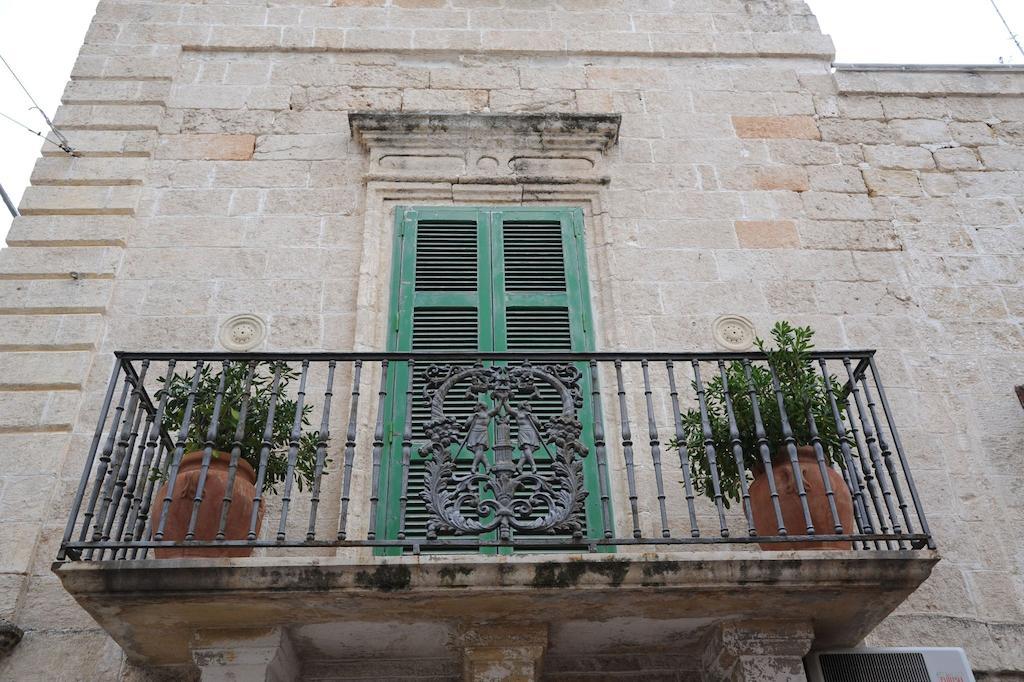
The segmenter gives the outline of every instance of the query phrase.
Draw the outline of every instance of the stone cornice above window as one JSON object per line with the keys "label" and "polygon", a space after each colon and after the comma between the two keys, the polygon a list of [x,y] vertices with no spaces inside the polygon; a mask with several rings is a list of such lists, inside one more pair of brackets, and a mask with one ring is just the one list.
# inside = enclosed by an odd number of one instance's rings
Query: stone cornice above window
{"label": "stone cornice above window", "polygon": [[604,154],[617,143],[621,116],[617,114],[584,114],[562,113],[526,114],[490,113],[472,114],[366,112],[350,114],[349,120],[353,138],[366,148],[370,155],[369,180],[476,182],[506,184],[569,183],[608,183],[608,178],[603,174]]}

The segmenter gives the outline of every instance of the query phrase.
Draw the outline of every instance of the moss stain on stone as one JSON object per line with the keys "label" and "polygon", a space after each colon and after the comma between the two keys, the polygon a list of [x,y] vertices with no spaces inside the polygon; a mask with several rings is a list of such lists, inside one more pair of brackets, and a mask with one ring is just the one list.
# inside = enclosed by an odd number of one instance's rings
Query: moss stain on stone
{"label": "moss stain on stone", "polygon": [[586,571],[588,567],[582,562],[563,564],[556,562],[545,562],[538,565],[535,570],[535,575],[532,582],[532,586],[538,588],[563,588],[575,586]]}
{"label": "moss stain on stone", "polygon": [[453,567],[444,567],[439,570],[439,575],[442,585],[448,587],[454,587],[458,576],[470,576],[473,572],[472,568],[461,566],[455,566]]}
{"label": "moss stain on stone", "polygon": [[411,573],[408,567],[400,565],[392,565],[382,564],[372,573],[361,571],[355,575],[355,583],[360,587],[388,592],[409,589],[411,582]]}
{"label": "moss stain on stone", "polygon": [[608,578],[611,586],[618,587],[623,583],[629,569],[630,561],[622,559],[609,558],[600,562],[588,563],[588,569]]}
{"label": "moss stain on stone", "polygon": [[646,586],[661,584],[656,578],[661,578],[671,573],[678,573],[680,569],[679,563],[674,561],[653,561],[644,563],[642,570],[644,579],[642,585]]}

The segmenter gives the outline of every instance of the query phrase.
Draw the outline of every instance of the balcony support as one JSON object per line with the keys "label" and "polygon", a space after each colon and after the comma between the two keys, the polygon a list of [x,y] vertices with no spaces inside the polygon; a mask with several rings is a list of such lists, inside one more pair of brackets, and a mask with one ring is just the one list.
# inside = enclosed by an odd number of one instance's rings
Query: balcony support
{"label": "balcony support", "polygon": [[240,630],[204,631],[197,634],[191,648],[193,660],[199,669],[201,682],[226,682],[240,680],[249,680],[263,682],[293,682],[299,678],[300,666],[287,632],[280,627],[267,630]]}
{"label": "balcony support", "polygon": [[532,682],[540,678],[543,660],[548,644],[548,624],[534,624],[526,626],[517,624],[497,625],[488,624],[484,626],[474,626],[466,629],[460,636],[463,656],[463,681],[468,682],[482,682],[501,679],[511,682]]}
{"label": "balcony support", "polygon": [[810,622],[773,621],[730,621],[719,624],[706,635],[703,641],[702,664],[705,680],[719,682],[807,682],[802,659],[809,652],[815,637],[814,628]]}

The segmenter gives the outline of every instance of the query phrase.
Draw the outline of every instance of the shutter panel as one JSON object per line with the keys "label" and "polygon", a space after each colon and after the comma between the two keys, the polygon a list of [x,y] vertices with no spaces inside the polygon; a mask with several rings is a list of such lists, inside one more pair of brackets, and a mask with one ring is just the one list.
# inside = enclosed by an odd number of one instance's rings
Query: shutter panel
{"label": "shutter panel", "polygon": [[[489,266],[486,224],[477,211],[461,209],[412,210],[405,226],[405,239],[415,243],[415,248],[406,247],[404,257],[412,262],[403,265],[414,274],[406,285],[411,291],[411,320],[405,310],[400,312],[399,328],[406,324],[411,336],[401,350],[424,351],[478,351],[490,344],[490,322],[481,318],[482,303],[481,284],[489,281]],[[417,367],[414,375],[412,421],[413,449],[409,471],[405,528],[407,538],[422,538],[426,536],[427,513],[420,494],[424,486],[425,467],[418,448],[427,440],[422,426],[429,420],[429,404],[422,398],[425,385],[424,367]],[[475,403],[456,387],[446,398],[445,413],[462,420],[472,413]],[[395,433],[391,451],[399,453],[395,461],[400,462],[400,443],[404,417],[405,373],[395,396]],[[395,474],[388,500],[393,508],[393,531],[397,533],[397,503],[401,482],[400,468]],[[468,472],[470,460],[460,460],[455,464],[459,475]]]}
{"label": "shutter panel", "polygon": [[[396,244],[393,313],[396,324],[388,349],[396,351],[588,351],[587,333],[589,301],[580,277],[574,214],[564,210],[513,209],[503,210],[441,208],[399,210],[401,243]],[[422,398],[424,367],[418,367],[413,379],[413,450],[409,473],[405,527],[406,538],[425,538],[427,517],[421,494],[425,472],[419,446],[426,441],[423,425],[429,417],[429,407]],[[401,486],[401,438],[404,428],[406,375],[405,363],[397,363],[389,396],[393,421],[387,466],[387,489],[380,491],[387,509],[386,538],[398,533],[398,499]],[[466,397],[462,387],[455,387],[449,394],[444,411],[462,421],[471,415],[476,401]],[[540,397],[533,404],[534,411],[541,419],[560,413],[561,403],[553,389],[542,387]],[[551,457],[542,449],[534,455],[540,472],[551,472]],[[468,474],[472,455],[463,451],[456,462],[457,475]]]}
{"label": "shutter panel", "polygon": [[[575,236],[566,212],[545,212],[536,217],[517,210],[508,210],[499,214],[501,248],[493,250],[495,259],[500,258],[502,262],[494,267],[503,274],[504,291],[495,293],[495,297],[503,299],[504,329],[495,332],[495,341],[511,352],[586,350],[582,340],[584,334],[582,314],[575,320],[567,278],[567,246]],[[542,421],[561,413],[561,401],[554,389],[542,384],[538,396],[530,403],[534,413]],[[550,454],[543,448],[533,455],[540,473],[553,474],[553,462]],[[518,533],[520,539],[531,537],[560,537],[542,533],[537,535]],[[533,513],[534,519],[545,513],[546,509],[540,508]],[[521,491],[518,496],[527,499],[531,496],[528,491]],[[553,446],[548,443],[549,452],[554,452]]]}

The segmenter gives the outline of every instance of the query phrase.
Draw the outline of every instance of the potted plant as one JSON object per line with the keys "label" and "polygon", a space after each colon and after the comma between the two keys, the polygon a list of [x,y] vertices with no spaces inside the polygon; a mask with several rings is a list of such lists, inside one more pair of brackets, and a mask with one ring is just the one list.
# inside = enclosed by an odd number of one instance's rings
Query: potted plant
{"label": "potted plant", "polygon": [[[183,455],[178,468],[162,540],[183,540],[186,536],[200,479],[209,429],[213,419],[222,376],[224,383],[217,427],[193,539],[206,541],[218,539],[224,498],[230,484],[230,502],[222,540],[241,540],[248,536],[255,502],[257,477],[274,390],[274,375],[281,371],[269,438],[262,492],[273,492],[287,478],[291,434],[298,409],[297,401],[288,397],[288,385],[298,377],[298,372],[281,363],[259,363],[234,362],[217,371],[209,363],[202,368],[192,406]],[[195,374],[184,373],[158,379],[163,385],[155,398],[166,399],[162,427],[175,440],[180,433]],[[292,474],[299,489],[312,484],[315,473],[318,432],[309,432],[300,437]],[[197,557],[234,557],[251,555],[253,549],[245,547],[218,548],[160,548],[155,551],[157,558]],[[154,533],[159,526],[168,485],[166,479],[152,501]],[[303,427],[309,425],[308,415],[314,407],[304,404],[300,418]],[[235,474],[231,476],[232,452],[238,446]],[[257,515],[256,534],[262,522],[263,512],[262,503]],[[242,437],[236,442],[240,420],[243,424]]]}
{"label": "potted plant", "polygon": [[[768,367],[736,361],[727,364],[725,374],[742,453],[742,467],[738,466],[729,422],[724,382],[719,372],[705,384],[705,401],[711,441],[716,453],[720,495],[725,506],[742,501],[742,481],[748,481],[752,520],[759,536],[777,536],[779,525],[760,448],[751,393],[756,397],[784,524],[789,535],[806,535],[806,522],[779,408],[778,396]],[[843,533],[855,532],[851,492],[839,471],[834,466],[842,463],[842,451],[835,417],[823,377],[813,367],[810,354],[814,332],[810,327],[795,327],[782,320],[770,330],[776,347],[770,350],[760,337],[754,345],[767,356],[769,365],[774,369],[788,420],[807,503],[816,534],[834,534],[836,525],[824,486],[808,414],[812,415]],[[691,409],[681,415],[692,481],[696,491],[714,500],[715,494],[711,468],[705,455],[707,439],[700,409]],[[806,542],[802,543],[762,543],[762,549],[850,549],[850,542]],[[843,403],[835,377],[829,377],[841,419]]]}

